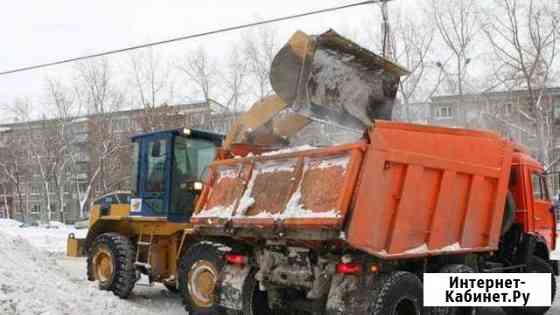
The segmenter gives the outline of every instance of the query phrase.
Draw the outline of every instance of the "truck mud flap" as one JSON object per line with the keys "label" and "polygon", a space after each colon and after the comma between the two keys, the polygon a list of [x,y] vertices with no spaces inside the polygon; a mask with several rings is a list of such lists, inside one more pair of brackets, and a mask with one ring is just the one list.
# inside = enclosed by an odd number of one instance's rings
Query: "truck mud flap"
{"label": "truck mud flap", "polygon": [[246,279],[250,272],[250,267],[247,266],[241,267],[233,265],[225,265],[221,272],[218,291],[219,293],[219,305],[220,305],[228,309],[237,310],[241,311],[243,307],[243,301],[242,290]]}
{"label": "truck mud flap", "polygon": [[367,314],[368,306],[368,300],[370,299],[371,285],[374,275],[369,275],[367,276],[347,275],[338,274],[333,276],[326,306],[326,315],[356,315]]}

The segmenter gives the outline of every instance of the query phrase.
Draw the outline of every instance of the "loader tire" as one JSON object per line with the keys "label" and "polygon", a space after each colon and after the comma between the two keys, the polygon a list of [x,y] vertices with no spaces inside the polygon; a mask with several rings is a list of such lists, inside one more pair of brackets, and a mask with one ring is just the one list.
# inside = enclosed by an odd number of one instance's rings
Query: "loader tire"
{"label": "loader tire", "polygon": [[135,253],[134,246],[129,239],[122,235],[115,233],[106,233],[98,236],[94,241],[90,251],[88,252],[87,264],[88,271],[95,280],[99,282],[99,288],[102,290],[112,291],[118,297],[125,299],[129,296],[136,282],[136,277],[134,265],[134,261]]}
{"label": "loader tire", "polygon": [[[539,257],[535,256],[530,256],[527,266],[527,273],[551,273],[551,297],[553,302],[556,294],[556,289],[557,285],[552,266],[545,260]],[[543,315],[547,313],[550,307],[502,307],[503,311],[508,315]]]}
{"label": "loader tire", "polygon": [[225,310],[217,304],[218,298],[215,291],[219,275],[225,264],[223,253],[218,248],[225,246],[220,244],[202,243],[198,243],[189,248],[182,257],[179,269],[179,290],[186,310],[189,314],[196,315],[220,315],[225,314]]}
{"label": "loader tire", "polygon": [[389,273],[379,274],[374,281],[372,301],[369,312],[370,315],[419,315],[423,314],[422,310],[423,304],[423,287],[421,282],[415,274],[403,271],[398,271]]}
{"label": "loader tire", "polygon": [[[472,307],[435,307],[433,308],[427,308],[425,311],[426,314],[433,315],[473,315],[477,314],[477,309]],[[447,265],[440,269],[438,273],[474,273],[474,270],[470,267],[466,265],[460,264],[450,264],[452,265]]]}

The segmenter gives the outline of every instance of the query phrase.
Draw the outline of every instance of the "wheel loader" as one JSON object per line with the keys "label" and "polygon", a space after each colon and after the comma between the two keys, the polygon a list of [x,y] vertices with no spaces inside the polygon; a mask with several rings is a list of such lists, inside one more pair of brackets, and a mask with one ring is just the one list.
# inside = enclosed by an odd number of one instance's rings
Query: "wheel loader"
{"label": "wheel loader", "polygon": [[339,130],[360,136],[374,119],[389,119],[400,77],[408,73],[405,69],[363,48],[330,30],[322,34],[313,36],[297,31],[274,59],[271,70],[271,84],[276,94],[259,101],[240,117],[227,135],[188,128],[147,133],[132,137],[133,151],[132,191],[108,194],[96,200],[90,211],[89,231],[84,241],[70,236],[68,240],[68,255],[78,255],[83,252],[87,257],[87,276],[90,281],[98,281],[100,289],[110,291],[122,298],[128,297],[141,275],[146,275],[150,282],[160,282],[173,291],[180,289],[187,311],[197,314],[212,314],[218,312],[214,291],[222,268],[225,263],[223,253],[231,249],[222,245],[221,237],[202,237],[196,231],[190,221],[210,174],[208,167],[213,161],[249,156],[283,148],[291,144],[291,140],[312,124],[328,124]]}

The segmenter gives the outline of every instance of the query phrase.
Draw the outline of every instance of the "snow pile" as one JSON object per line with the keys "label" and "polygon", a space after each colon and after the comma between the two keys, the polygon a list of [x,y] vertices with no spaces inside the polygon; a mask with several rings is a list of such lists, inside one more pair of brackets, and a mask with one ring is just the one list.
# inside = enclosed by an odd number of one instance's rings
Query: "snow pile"
{"label": "snow pile", "polygon": [[22,223],[18,221],[10,219],[0,219],[0,229],[7,228],[16,228],[22,225]]}
{"label": "snow pile", "polygon": [[300,219],[303,218],[340,218],[341,216],[338,210],[333,209],[333,210],[321,212],[314,212],[308,209],[305,209],[301,203],[302,194],[300,190],[297,190],[292,196],[288,202],[284,211],[280,213],[261,212],[254,216],[251,216],[251,218],[271,218],[277,220],[296,218]]}
{"label": "snow pile", "polygon": [[284,154],[310,150],[316,149],[316,147],[309,145],[300,145],[302,146],[297,146],[278,150],[274,151],[266,152],[260,155],[265,156],[270,156]]}
{"label": "snow pile", "polygon": [[88,231],[83,229],[79,230],[71,226],[69,226],[59,222],[52,222],[48,225],[39,226],[21,227],[22,223],[14,220],[6,219],[0,219],[0,232],[9,236],[21,238],[30,243],[34,247],[52,254],[64,254],[66,251],[66,246],[68,235],[73,232],[76,238],[85,238]]}
{"label": "snow pile", "polygon": [[9,224],[4,223],[0,231],[0,314],[11,315],[24,315],[41,314],[48,315],[81,314],[87,315],[102,314],[110,315],[133,314],[149,314],[129,302],[120,300],[110,292],[97,290],[94,285],[82,280],[70,279],[54,258],[46,253],[33,248],[26,240],[20,237],[15,237],[5,233],[4,227]]}
{"label": "snow pile", "polygon": [[[276,220],[280,220],[294,218],[341,218],[340,210],[334,209],[328,211],[316,212],[306,208],[301,203],[302,199],[301,184],[300,182],[298,188],[290,198],[284,210],[279,213],[273,213],[265,210],[251,216],[247,215],[247,210],[253,206],[256,201],[253,196],[253,190],[257,177],[263,174],[271,173],[288,172],[293,173],[296,167],[296,163],[295,159],[283,160],[274,160],[257,163],[245,190],[238,203],[234,202],[229,205],[217,205],[209,209],[204,210],[194,216],[198,218],[218,218],[222,219],[241,218],[253,218],[266,219],[271,218]],[[345,174],[350,160],[350,155],[346,155],[314,160],[306,159],[303,173],[315,169],[326,169],[335,167],[339,167],[343,169],[343,175]],[[270,155],[283,154],[287,153],[313,149],[310,145],[266,153]],[[220,176],[229,175],[221,170]]]}

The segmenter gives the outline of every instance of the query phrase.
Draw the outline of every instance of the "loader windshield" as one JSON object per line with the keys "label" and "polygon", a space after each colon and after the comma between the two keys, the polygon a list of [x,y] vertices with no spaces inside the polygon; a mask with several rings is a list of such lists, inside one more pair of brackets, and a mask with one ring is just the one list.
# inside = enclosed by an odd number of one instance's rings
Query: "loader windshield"
{"label": "loader windshield", "polygon": [[194,191],[187,189],[196,181],[201,181],[205,175],[208,165],[214,160],[216,152],[216,146],[211,142],[206,140],[180,137],[176,137],[172,165],[172,178],[173,180],[171,192],[171,206],[170,213],[181,214],[190,213],[194,210],[194,206],[196,195]]}
{"label": "loader windshield", "polygon": [[174,161],[173,176],[177,178],[182,177],[188,180],[201,180],[208,165],[214,160],[216,152],[216,147],[212,142],[200,139],[192,139],[181,137],[177,137],[175,142]]}

